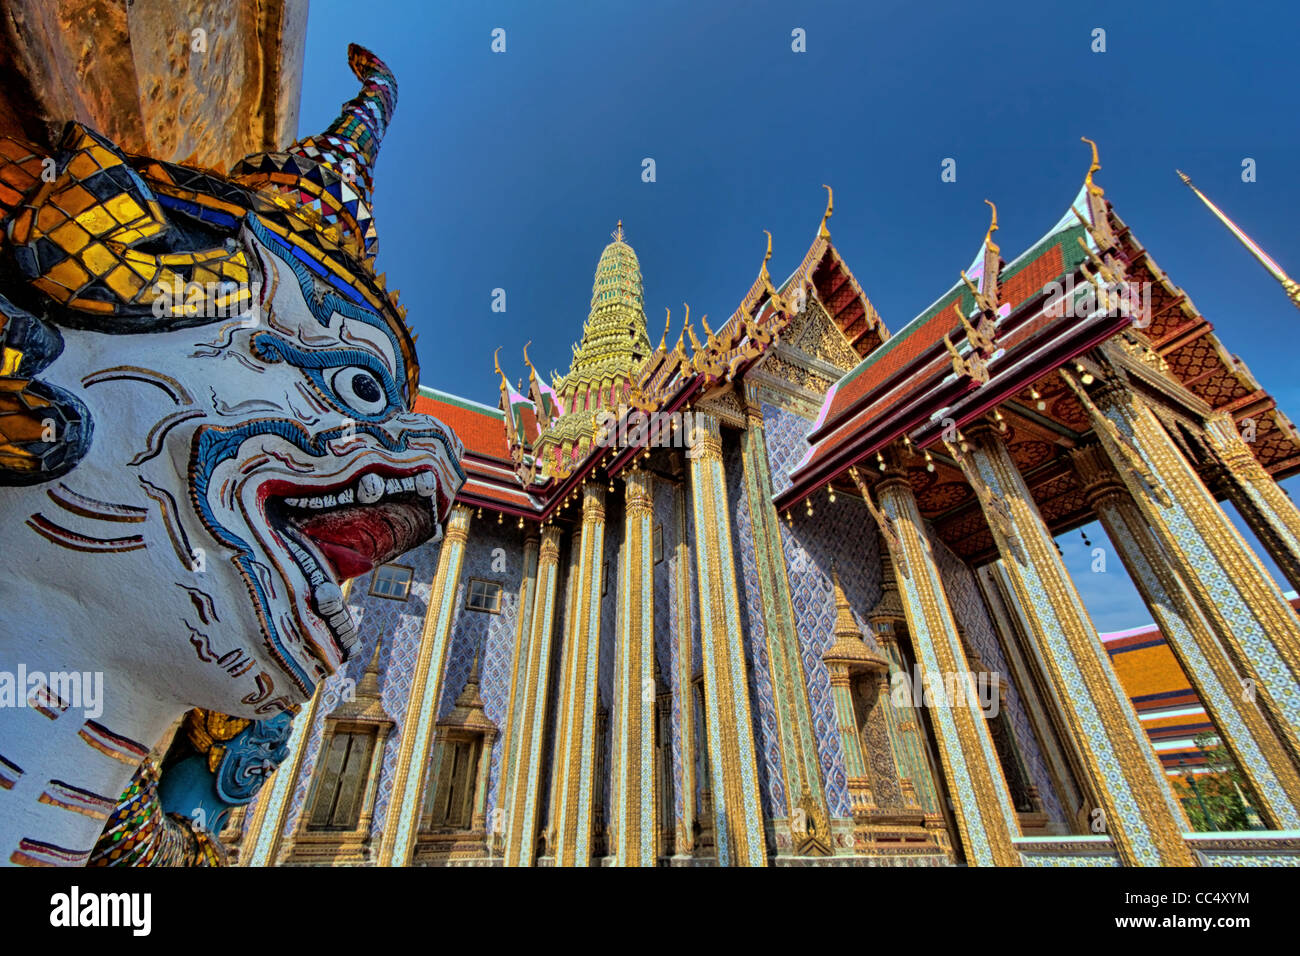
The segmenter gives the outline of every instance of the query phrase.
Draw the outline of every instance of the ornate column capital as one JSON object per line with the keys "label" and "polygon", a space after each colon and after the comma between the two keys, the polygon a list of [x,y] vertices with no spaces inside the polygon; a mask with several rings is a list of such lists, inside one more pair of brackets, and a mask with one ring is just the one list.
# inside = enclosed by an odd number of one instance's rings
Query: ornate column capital
{"label": "ornate column capital", "polygon": [[605,491],[602,485],[595,482],[588,482],[583,485],[582,494],[582,511],[584,524],[595,521],[601,522],[605,521]]}
{"label": "ornate column capital", "polygon": [[625,514],[630,517],[652,514],[653,506],[653,476],[648,472],[635,468],[625,474]]}
{"label": "ornate column capital", "polygon": [[1071,450],[1070,457],[1073,465],[1082,482],[1085,498],[1090,506],[1095,509],[1097,505],[1128,493],[1122,477],[1115,468],[1110,458],[1098,443]]}
{"label": "ornate column capital", "polygon": [[463,543],[468,540],[468,534],[474,511],[469,506],[458,504],[453,507],[446,526],[444,543],[458,542]]}
{"label": "ornate column capital", "polygon": [[691,425],[688,435],[688,458],[695,460],[705,460],[722,461],[720,425],[719,420],[711,414],[697,410],[692,413]]}
{"label": "ornate column capital", "polygon": [[547,525],[541,529],[541,542],[539,556],[540,561],[553,564],[558,561],[560,545],[563,535],[563,529],[556,525]]}

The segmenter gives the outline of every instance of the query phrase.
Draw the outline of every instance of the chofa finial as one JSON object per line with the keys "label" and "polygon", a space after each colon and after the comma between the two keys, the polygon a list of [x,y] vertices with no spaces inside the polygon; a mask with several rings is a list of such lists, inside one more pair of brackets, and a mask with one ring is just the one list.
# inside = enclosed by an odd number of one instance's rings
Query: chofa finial
{"label": "chofa finial", "polygon": [[833,212],[833,190],[829,185],[823,184],[823,188],[827,189],[828,197],[827,206],[821,221],[818,236],[823,239],[829,239],[830,235],[827,223]]}
{"label": "chofa finial", "polygon": [[1085,184],[1089,192],[1095,195],[1102,195],[1103,191],[1101,187],[1096,185],[1093,181],[1093,174],[1101,169],[1097,144],[1092,140],[1086,137],[1081,137],[1081,140],[1091,146],[1092,154],[1090,167],[1085,177]]}

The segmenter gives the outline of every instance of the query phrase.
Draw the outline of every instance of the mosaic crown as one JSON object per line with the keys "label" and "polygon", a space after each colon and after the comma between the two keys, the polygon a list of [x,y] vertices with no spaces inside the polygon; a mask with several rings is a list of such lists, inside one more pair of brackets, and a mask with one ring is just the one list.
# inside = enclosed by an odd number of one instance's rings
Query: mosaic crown
{"label": "mosaic crown", "polygon": [[359,259],[372,259],[378,247],[371,206],[374,166],[378,151],[397,102],[397,83],[390,69],[375,54],[356,44],[349,44],[349,65],[363,85],[357,96],[343,105],[340,114],[323,133],[301,139],[282,152],[255,154],[244,159],[232,169],[232,177],[241,183],[278,194],[299,209],[318,216],[329,236],[352,248]]}

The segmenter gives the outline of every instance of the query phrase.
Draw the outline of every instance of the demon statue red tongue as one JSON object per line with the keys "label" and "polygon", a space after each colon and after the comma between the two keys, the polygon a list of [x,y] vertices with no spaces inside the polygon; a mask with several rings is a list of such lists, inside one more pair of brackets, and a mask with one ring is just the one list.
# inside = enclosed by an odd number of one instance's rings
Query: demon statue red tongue
{"label": "demon statue red tongue", "polygon": [[365,506],[346,507],[312,515],[296,523],[299,532],[313,541],[335,570],[340,580],[357,577],[411,549],[431,536],[436,527],[430,501],[422,498],[418,501],[389,500]]}

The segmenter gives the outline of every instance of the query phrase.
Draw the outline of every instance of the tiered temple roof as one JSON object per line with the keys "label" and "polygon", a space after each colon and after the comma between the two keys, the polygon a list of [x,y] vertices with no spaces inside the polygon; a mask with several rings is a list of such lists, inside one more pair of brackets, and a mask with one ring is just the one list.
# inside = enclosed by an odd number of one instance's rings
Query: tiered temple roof
{"label": "tiered temple roof", "polygon": [[[1166,370],[1211,409],[1254,420],[1256,457],[1278,479],[1300,471],[1300,437],[1241,362],[1223,349],[1208,322],[1153,261],[1092,179],[1094,164],[1063,217],[1025,251],[1005,263],[995,239],[997,212],[971,263],[949,289],[892,336],[830,239],[828,204],[812,244],[788,278],[776,287],[769,274],[771,238],[758,275],[733,313],[715,332],[702,317],[698,336],[688,310],[675,346],[666,336],[655,349],[647,336],[640,265],[620,226],[598,262],[588,318],[569,373],[547,383],[528,362],[529,386],[511,387],[503,372],[498,410],[422,388],[419,408],[440,416],[465,440],[469,476],[462,500],[534,520],[550,518],[583,480],[615,474],[640,451],[594,442],[597,411],[631,405],[631,416],[680,410],[740,378],[772,349],[810,299],[822,308],[862,361],[831,387],[806,437],[810,445],[775,502],[784,510],[834,481],[851,490],[844,473],[851,466],[875,462],[878,451],[902,439],[914,455],[907,467],[923,514],[962,558],[979,562],[995,554],[992,538],[972,492],[943,443],[963,426],[995,412],[1048,524],[1058,533],[1092,517],[1064,452],[1085,441],[1090,427],[1086,412],[1056,371],[1121,332],[1129,350],[1142,361]],[[1122,264],[1129,280],[1151,289],[1150,311],[1140,329],[1123,310],[1051,310],[1052,287],[1083,289],[1107,262]]]}

